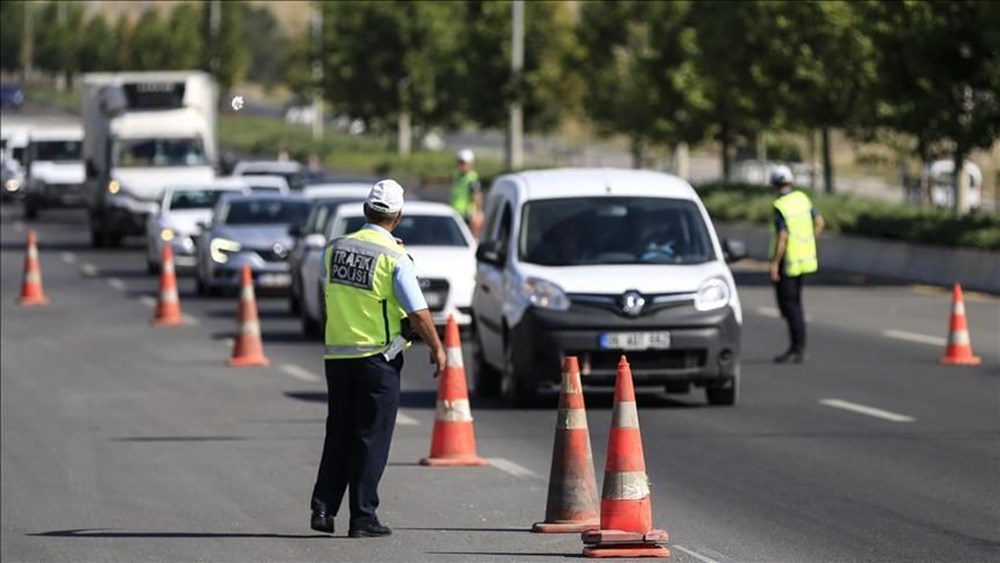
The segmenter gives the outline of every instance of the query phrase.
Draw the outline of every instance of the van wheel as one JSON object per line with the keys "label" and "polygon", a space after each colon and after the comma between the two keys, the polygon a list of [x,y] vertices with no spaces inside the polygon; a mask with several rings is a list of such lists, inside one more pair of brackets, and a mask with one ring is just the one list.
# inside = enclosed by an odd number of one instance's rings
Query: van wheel
{"label": "van wheel", "polygon": [[486,362],[483,356],[481,344],[478,337],[473,336],[473,351],[474,373],[473,385],[475,394],[479,397],[486,398],[496,398],[500,396],[501,392],[501,374]]}
{"label": "van wheel", "polygon": [[504,356],[505,360],[502,372],[501,383],[501,394],[503,398],[517,407],[527,407],[532,405],[537,397],[537,388],[522,379],[516,371],[515,367],[513,349],[509,342],[505,339],[504,350]]}
{"label": "van wheel", "polygon": [[300,313],[302,330],[305,335],[313,339],[316,339],[320,337],[320,324],[309,315],[305,308],[302,308]]}
{"label": "van wheel", "polygon": [[736,404],[739,392],[740,379],[739,366],[737,365],[735,375],[723,385],[709,386],[705,387],[706,398],[709,405],[724,406],[731,406]]}
{"label": "van wheel", "polygon": [[23,215],[25,220],[33,220],[37,219],[38,215],[38,208],[31,204],[25,202],[23,208]]}
{"label": "van wheel", "polygon": [[103,231],[95,230],[91,229],[91,246],[94,248],[101,248],[105,247],[105,236]]}

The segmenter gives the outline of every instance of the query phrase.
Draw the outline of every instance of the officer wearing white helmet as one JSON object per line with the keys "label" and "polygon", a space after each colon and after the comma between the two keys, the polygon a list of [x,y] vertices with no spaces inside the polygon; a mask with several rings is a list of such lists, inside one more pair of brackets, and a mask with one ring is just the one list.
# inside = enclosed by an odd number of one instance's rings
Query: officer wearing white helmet
{"label": "officer wearing white helmet", "polygon": [[774,283],[778,306],[782,316],[788,324],[790,343],[788,350],[774,358],[775,363],[800,363],[805,360],[806,332],[805,318],[801,296],[804,276],[818,271],[818,261],[816,241],[824,227],[824,221],[807,195],[793,188],[794,176],[787,166],[781,165],[774,168],[770,175],[770,182],[778,196],[774,203],[774,217],[771,230],[770,253],[770,279]]}
{"label": "officer wearing white helmet", "polygon": [[471,222],[476,215],[482,208],[482,201],[481,188],[478,174],[473,168],[475,156],[471,149],[466,148],[459,151],[456,156],[457,168],[452,180],[450,199],[450,204],[467,223]]}
{"label": "officer wearing white helmet", "polygon": [[416,333],[429,347],[431,363],[436,364],[436,376],[444,372],[446,355],[416,277],[413,263],[392,233],[402,218],[404,189],[396,182],[387,178],[374,184],[364,204],[365,225],[357,232],[332,240],[326,249],[324,282],[327,317],[325,336],[325,372],[328,388],[328,412],[323,452],[312,497],[311,528],[333,534],[335,517],[348,487],[350,516],[348,536],[353,537],[377,537],[391,535],[391,530],[380,522],[376,514],[379,503],[377,489],[386,464],[399,403],[402,353]]}

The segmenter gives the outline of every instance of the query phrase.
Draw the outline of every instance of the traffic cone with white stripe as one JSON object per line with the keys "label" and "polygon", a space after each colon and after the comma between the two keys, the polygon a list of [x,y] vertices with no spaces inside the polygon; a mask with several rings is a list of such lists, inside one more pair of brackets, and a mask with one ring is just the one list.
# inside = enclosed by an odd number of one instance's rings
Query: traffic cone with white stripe
{"label": "traffic cone with white stripe", "polygon": [[533,532],[552,533],[580,532],[599,529],[599,508],[593,459],[577,356],[565,357],[562,375],[562,384],[550,475],[545,520],[534,524],[532,528]]}
{"label": "traffic cone with white stripe", "polygon": [[449,316],[445,331],[444,345],[446,349],[447,361],[444,373],[439,383],[436,408],[436,417],[432,435],[431,451],[429,457],[422,459],[420,463],[431,467],[452,466],[481,466],[486,464],[485,460],[477,456],[472,416],[468,398],[466,378],[458,327],[453,316]]}
{"label": "traffic cone with white stripe", "polygon": [[950,320],[950,327],[946,353],[940,359],[940,363],[948,365],[977,365],[981,363],[981,358],[973,355],[970,336],[968,329],[963,293],[960,285],[956,282],[953,287],[953,308]]}
{"label": "traffic cone with white stripe", "polygon": [[172,247],[168,242],[162,249],[162,265],[159,286],[159,294],[155,314],[150,324],[156,326],[178,326],[182,324],[182,319],[173,256]]}
{"label": "traffic cone with white stripe", "polygon": [[26,250],[22,288],[21,294],[18,302],[22,306],[45,306],[50,303],[43,291],[40,266],[37,248],[36,234],[34,229],[30,229],[27,234]]}
{"label": "traffic cone with white stripe", "polygon": [[665,546],[669,536],[665,530],[652,529],[652,515],[649,482],[645,469],[643,451],[631,372],[625,356],[622,356],[617,370],[611,430],[609,440],[603,487],[599,530],[582,533],[584,555],[593,558],[616,557],[670,557],[670,552]]}
{"label": "traffic cone with white stripe", "polygon": [[258,314],[255,297],[252,274],[249,265],[244,265],[242,271],[240,300],[237,315],[237,333],[234,343],[232,355],[228,362],[229,366],[240,367],[267,366],[270,362],[264,355]]}

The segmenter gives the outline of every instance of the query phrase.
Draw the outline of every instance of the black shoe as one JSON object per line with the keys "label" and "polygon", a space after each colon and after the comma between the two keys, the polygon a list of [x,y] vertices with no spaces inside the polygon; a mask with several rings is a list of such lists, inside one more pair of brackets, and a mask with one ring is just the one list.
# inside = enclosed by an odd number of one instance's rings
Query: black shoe
{"label": "black shoe", "polygon": [[310,523],[313,530],[330,534],[334,534],[334,517],[328,513],[326,505],[320,501],[314,499],[311,503],[311,514]]}
{"label": "black shoe", "polygon": [[792,362],[790,363],[802,364],[807,358],[807,357],[804,351],[789,350],[784,353],[773,358],[774,363],[782,364]]}
{"label": "black shoe", "polygon": [[392,531],[389,527],[383,525],[377,520],[373,520],[365,523],[352,524],[348,534],[352,538],[383,537],[391,535]]}

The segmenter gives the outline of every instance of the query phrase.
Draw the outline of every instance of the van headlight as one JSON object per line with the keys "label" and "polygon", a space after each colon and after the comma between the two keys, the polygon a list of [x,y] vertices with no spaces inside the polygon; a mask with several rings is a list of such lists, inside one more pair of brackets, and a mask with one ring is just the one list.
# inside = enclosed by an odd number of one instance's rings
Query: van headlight
{"label": "van headlight", "polygon": [[224,264],[228,261],[229,257],[227,253],[240,251],[242,246],[239,242],[223,238],[215,238],[210,243],[210,256],[216,263]]}
{"label": "van headlight", "polygon": [[174,230],[170,228],[163,228],[160,233],[160,238],[165,242],[170,242],[177,236]]}
{"label": "van headlight", "polygon": [[564,291],[557,285],[551,282],[544,280],[530,277],[525,279],[522,285],[522,290],[530,304],[538,308],[561,311],[569,310],[570,302]]}
{"label": "van headlight", "polygon": [[719,278],[711,278],[703,283],[696,294],[695,303],[695,308],[699,311],[709,311],[724,307],[729,303],[731,295],[730,289],[727,283],[723,280]]}
{"label": "van headlight", "polygon": [[21,188],[20,182],[16,179],[12,178],[5,181],[4,188],[7,192],[12,193],[16,192]]}

